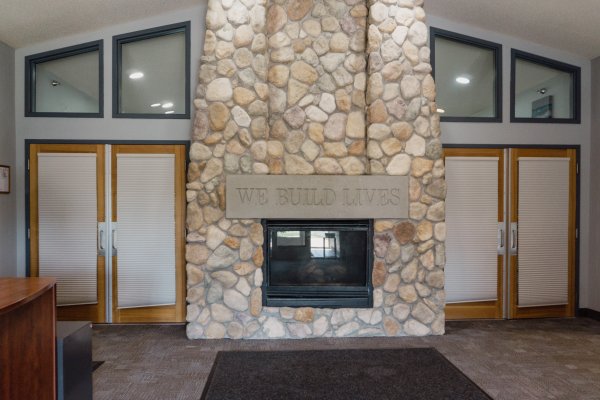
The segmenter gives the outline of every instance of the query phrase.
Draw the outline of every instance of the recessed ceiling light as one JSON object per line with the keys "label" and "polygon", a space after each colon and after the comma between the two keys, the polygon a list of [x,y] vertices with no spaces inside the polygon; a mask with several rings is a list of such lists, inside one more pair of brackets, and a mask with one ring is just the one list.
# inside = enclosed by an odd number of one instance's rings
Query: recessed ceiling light
{"label": "recessed ceiling light", "polygon": [[460,76],[455,79],[457,83],[461,84],[466,85],[470,83],[470,79],[464,76]]}
{"label": "recessed ceiling light", "polygon": [[441,108],[437,108],[437,112],[441,114],[445,113],[445,110]]}
{"label": "recessed ceiling light", "polygon": [[166,111],[165,114],[172,114],[176,112],[173,110],[168,110],[170,111]]}
{"label": "recessed ceiling light", "polygon": [[140,79],[145,76],[144,75],[143,73],[138,71],[139,72],[134,72],[129,75],[129,78],[134,80],[139,79]]}
{"label": "recessed ceiling light", "polygon": [[161,103],[156,103],[149,105],[154,108],[157,107],[161,106]]}
{"label": "recessed ceiling light", "polygon": [[171,102],[166,102],[162,104],[162,108],[171,108],[175,105]]}

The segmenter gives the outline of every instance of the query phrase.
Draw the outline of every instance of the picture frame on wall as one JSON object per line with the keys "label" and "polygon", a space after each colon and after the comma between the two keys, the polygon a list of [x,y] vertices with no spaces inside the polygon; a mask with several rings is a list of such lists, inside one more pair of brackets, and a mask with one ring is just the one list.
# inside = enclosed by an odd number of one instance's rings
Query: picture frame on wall
{"label": "picture frame on wall", "polygon": [[10,193],[10,166],[2,165],[0,165],[0,194],[6,194]]}
{"label": "picture frame on wall", "polygon": [[546,96],[542,98],[532,102],[532,113],[531,118],[553,118],[553,96]]}

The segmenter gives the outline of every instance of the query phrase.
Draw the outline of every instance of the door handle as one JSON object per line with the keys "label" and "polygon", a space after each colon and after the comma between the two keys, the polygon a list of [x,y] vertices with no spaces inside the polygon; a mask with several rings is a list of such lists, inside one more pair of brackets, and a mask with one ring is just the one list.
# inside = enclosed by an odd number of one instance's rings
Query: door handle
{"label": "door handle", "polygon": [[98,256],[105,256],[106,254],[106,223],[102,222],[99,222],[98,225],[97,244]]}
{"label": "door handle", "polygon": [[114,221],[111,225],[111,237],[112,255],[115,256],[118,254],[117,243],[117,232],[118,224]]}
{"label": "door handle", "polygon": [[502,222],[498,222],[498,228],[497,232],[498,236],[498,254],[504,254],[506,246],[505,243],[505,236],[504,223]]}
{"label": "door handle", "polygon": [[510,253],[514,255],[518,254],[518,223],[514,222],[512,223],[511,224],[510,245]]}

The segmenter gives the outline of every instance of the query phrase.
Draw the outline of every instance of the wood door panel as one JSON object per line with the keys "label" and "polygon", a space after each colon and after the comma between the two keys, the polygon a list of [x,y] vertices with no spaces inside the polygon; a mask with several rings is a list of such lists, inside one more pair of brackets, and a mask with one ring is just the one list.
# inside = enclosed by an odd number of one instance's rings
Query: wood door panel
{"label": "wood door panel", "polygon": [[[105,156],[104,145],[96,144],[31,144],[30,149],[29,160],[30,182],[29,188],[30,194],[30,276],[35,277],[39,276],[39,267],[40,263],[39,254],[39,226],[38,157],[39,153],[91,153],[96,154],[96,172],[97,222],[105,222]],[[106,300],[105,257],[97,255],[97,303],[93,304],[62,306],[57,307],[57,315],[59,320],[89,320],[93,322],[106,322],[106,310],[105,306]]]}
{"label": "wood door panel", "polygon": [[175,207],[175,264],[176,304],[172,305],[145,307],[119,308],[118,289],[119,255],[113,256],[112,263],[112,286],[113,290],[112,305],[113,321],[120,323],[157,322],[185,322],[185,316],[185,209],[186,205],[184,196],[185,184],[186,159],[185,154],[186,150],[184,145],[114,145],[112,152],[112,200],[112,221],[117,222],[118,211],[117,196],[119,175],[117,159],[118,154],[173,154],[175,158],[175,175],[174,179]]}
{"label": "wood door panel", "polygon": [[510,161],[511,169],[511,188],[510,211],[512,223],[519,223],[519,158],[569,158],[568,208],[567,249],[568,253],[566,269],[567,275],[567,304],[532,306],[524,307],[519,305],[519,261],[518,246],[516,254],[511,254],[509,262],[510,290],[510,318],[574,317],[575,307],[575,272],[576,240],[575,236],[576,222],[577,181],[576,150],[572,149],[511,149]]}
{"label": "wood door panel", "polygon": [[[503,255],[499,255],[495,252],[497,260],[497,296],[495,301],[474,301],[455,303],[447,303],[445,309],[446,319],[450,320],[463,319],[495,319],[503,317],[503,301],[504,297],[503,280],[503,269],[504,259]],[[498,202],[497,221],[504,221],[504,149],[482,148],[444,148],[444,159],[447,157],[498,157]]]}

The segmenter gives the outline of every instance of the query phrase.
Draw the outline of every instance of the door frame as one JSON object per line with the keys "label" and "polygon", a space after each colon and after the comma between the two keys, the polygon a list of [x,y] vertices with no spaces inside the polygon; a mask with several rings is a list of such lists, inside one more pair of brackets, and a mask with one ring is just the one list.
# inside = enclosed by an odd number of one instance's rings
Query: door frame
{"label": "door frame", "polygon": [[[462,148],[483,149],[487,148],[494,149],[548,149],[575,150],[576,167],[575,180],[576,187],[575,192],[575,232],[576,230],[574,249],[574,273],[573,296],[574,316],[580,313],[579,299],[580,285],[580,228],[580,192],[581,158],[581,145],[574,145],[570,144],[560,145],[553,145],[513,144],[467,144],[453,143],[451,144],[442,144],[443,149]],[[510,303],[505,310],[505,318],[511,317]],[[512,283],[509,281],[505,283],[505,287],[510,288]],[[509,270],[508,273],[510,276],[510,265],[508,265]]]}
{"label": "door frame", "polygon": [[[158,141],[118,140],[79,140],[61,139],[57,140],[35,139],[25,139],[25,147],[24,170],[25,176],[25,231],[26,269],[26,277],[31,277],[31,237],[30,233],[31,225],[31,220],[30,205],[31,200],[30,185],[31,181],[30,172],[30,145],[126,145],[181,145],[185,146],[185,169],[182,173],[187,177],[187,170],[190,161],[189,154],[191,143],[189,140],[178,140],[168,141],[162,140]],[[185,290],[185,271],[181,271],[184,275],[184,281],[182,292],[183,294]],[[112,309],[111,305],[106,304],[105,310]],[[109,282],[107,276],[106,285],[108,287]],[[106,310],[103,317],[103,320],[106,316]],[[185,229],[185,223],[182,228]],[[185,206],[183,211],[185,214]]]}

